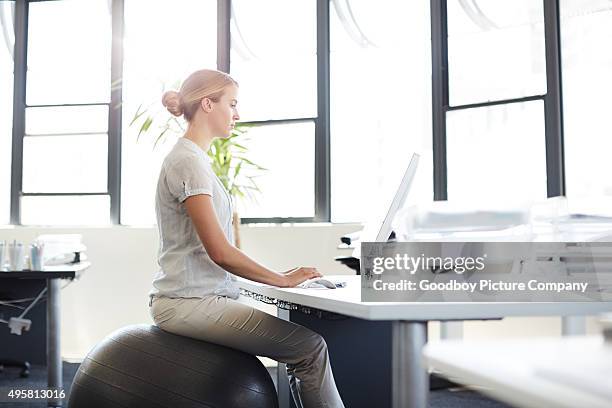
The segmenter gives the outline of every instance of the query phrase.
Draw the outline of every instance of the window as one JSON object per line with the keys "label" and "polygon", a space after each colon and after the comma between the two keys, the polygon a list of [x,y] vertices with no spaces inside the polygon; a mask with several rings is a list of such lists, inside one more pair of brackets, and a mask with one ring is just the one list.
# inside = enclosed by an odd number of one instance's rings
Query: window
{"label": "window", "polygon": [[383,2],[334,0],[331,15],[331,80],[331,188],[332,222],[363,221],[371,216],[373,201],[387,201],[396,191],[413,151],[421,154],[417,176],[406,203],[432,200],[431,111],[431,64],[429,10],[429,2],[400,2],[389,0]]}
{"label": "window", "polygon": [[99,225],[108,224],[109,220],[109,216],[110,200],[108,195],[94,196],[88,196],[80,195],[78,196],[28,196],[22,197],[21,204],[22,218],[21,220],[23,225]]}
{"label": "window", "polygon": [[[161,127],[166,119],[157,119],[149,133],[138,140],[138,127],[129,125],[138,109],[149,109],[150,113],[169,117],[166,110],[161,104],[161,96],[166,89],[178,89],[182,80],[193,71],[204,68],[216,69],[217,39],[217,0],[183,0],[170,2],[153,2],[146,0],[125,0],[125,13],[123,105],[121,212],[121,224],[155,224],[154,201],[158,175],[163,159],[176,142],[178,134],[170,132],[156,145],[155,138],[162,132]],[[176,124],[175,129],[180,129]]]}
{"label": "window", "polygon": [[269,170],[257,175],[256,182],[263,194],[255,194],[256,201],[243,201],[238,203],[239,212],[242,218],[261,218],[276,217],[291,218],[314,217],[314,168],[315,162],[314,153],[315,119],[317,115],[317,80],[316,1],[287,2],[282,0],[251,1],[247,0],[232,0],[230,72],[240,85],[240,101],[239,110],[242,122],[257,122],[258,126],[248,131],[248,159]]}
{"label": "window", "polygon": [[13,73],[14,21],[12,17],[15,3],[11,1],[0,2],[0,34],[1,38],[0,45],[0,87],[3,91],[0,94],[0,224],[8,224],[10,220],[11,168],[13,98]]}
{"label": "window", "polygon": [[75,0],[33,2],[29,4],[25,128],[23,143],[21,224],[109,224],[110,202],[107,190],[108,158],[108,113],[110,97],[110,47],[111,25],[109,3],[105,0],[91,0],[86,2]]}
{"label": "window", "polygon": [[556,62],[546,60],[543,2],[534,2],[529,0],[511,1],[476,0],[470,1],[450,0],[446,2],[447,8],[447,31],[448,83],[440,73],[434,80],[442,84],[442,91],[437,96],[437,105],[445,132],[441,144],[439,134],[434,136],[434,144],[446,154],[443,158],[437,157],[439,169],[446,164],[446,173],[440,169],[437,194],[440,198],[475,206],[520,205],[547,198],[547,144],[552,145],[551,141],[560,140],[560,133],[545,130],[545,116],[561,115],[551,111],[545,112],[545,100],[553,96],[547,92],[547,62],[554,68]]}
{"label": "window", "polygon": [[[347,0],[306,0],[288,3],[281,0],[179,0],[171,2],[88,0],[0,1],[0,20],[3,42],[0,46],[0,72],[3,89],[13,89],[13,72],[27,75],[27,81],[16,89],[16,105],[10,92],[3,92],[0,101],[0,151],[0,222],[9,221],[12,117],[14,110],[18,131],[25,124],[23,140],[17,137],[15,146],[24,151],[12,180],[21,183],[11,200],[22,200],[15,213],[22,223],[50,224],[93,223],[151,224],[155,221],[154,196],[160,164],[177,139],[170,131],[157,141],[165,120],[158,119],[147,134],[138,140],[138,127],[129,125],[136,112],[166,113],[159,100],[164,90],[176,87],[193,70],[227,65],[240,84],[240,120],[253,125],[244,140],[250,160],[268,169],[255,178],[263,193],[253,202],[239,202],[239,214],[248,221],[280,220],[351,222],[367,219],[372,204],[363,195],[384,199],[393,193],[413,151],[421,154],[421,163],[407,203],[416,204],[435,199],[481,201],[533,200],[564,193],[564,163],[571,195],[612,194],[612,185],[608,181],[605,97],[612,89],[608,75],[612,57],[597,51],[606,48],[612,34],[608,28],[612,13],[607,0],[561,0],[566,133],[564,157],[561,118],[557,2],[522,0],[433,0],[426,2]],[[27,28],[27,69],[21,58],[12,58],[13,31],[23,40]],[[112,31],[124,26],[123,51],[112,42]],[[30,17],[12,21],[13,9],[26,5]],[[487,191],[469,192],[472,184],[487,184]],[[121,82],[110,82],[119,75],[123,65]],[[175,130],[185,125],[177,120]]]}
{"label": "window", "polygon": [[238,202],[238,211],[241,217],[258,217],[263,218],[314,217],[314,209],[314,124],[311,120],[303,123],[279,124],[251,128],[246,135],[249,139],[244,141],[244,145],[248,148],[248,158],[255,163],[265,166],[266,170],[256,177],[255,181],[263,194],[254,194],[254,199],[247,202],[243,200]]}
{"label": "window", "polygon": [[448,186],[448,199],[452,201],[461,201],[474,208],[489,204],[520,204],[534,200],[544,200],[546,196],[546,177],[544,131],[544,112],[542,100],[524,103],[518,103],[454,111],[449,112],[447,118]]}
{"label": "window", "polygon": [[565,135],[565,145],[567,196],[572,197],[612,196],[612,162],[609,154],[612,150],[612,141],[609,114],[609,99],[612,92],[612,53],[608,52],[612,38],[612,4],[608,1],[591,1],[561,0],[561,8],[562,58]]}
{"label": "window", "polygon": [[28,45],[27,105],[44,105],[74,103],[108,103],[110,99],[110,40],[111,31],[109,2],[105,0],[63,0],[55,1],[29,2]]}
{"label": "window", "polygon": [[546,69],[542,2],[530,0],[484,0],[470,1],[448,0],[448,46],[450,106],[481,102],[546,94]]}
{"label": "window", "polygon": [[265,120],[313,117],[317,115],[316,96],[316,2],[312,0],[289,2],[281,0],[232,0],[231,48],[231,74],[240,84],[241,121],[260,121]]}

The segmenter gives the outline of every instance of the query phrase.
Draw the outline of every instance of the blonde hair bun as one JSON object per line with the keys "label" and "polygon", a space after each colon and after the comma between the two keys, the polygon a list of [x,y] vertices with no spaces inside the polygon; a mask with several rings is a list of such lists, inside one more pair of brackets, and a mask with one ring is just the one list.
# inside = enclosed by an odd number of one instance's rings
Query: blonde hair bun
{"label": "blonde hair bun", "polygon": [[232,85],[238,86],[237,82],[227,74],[220,71],[208,69],[203,69],[194,72],[185,79],[182,84],[179,91],[174,90],[165,92],[162,97],[162,103],[170,113],[176,116],[183,115],[185,120],[189,123],[194,118],[201,104],[203,98],[207,98],[214,102],[218,102],[224,91],[227,86]]}
{"label": "blonde hair bun", "polygon": [[176,116],[180,116],[183,114],[183,110],[180,99],[180,94],[176,91],[172,90],[164,93],[162,97],[162,104],[172,115]]}

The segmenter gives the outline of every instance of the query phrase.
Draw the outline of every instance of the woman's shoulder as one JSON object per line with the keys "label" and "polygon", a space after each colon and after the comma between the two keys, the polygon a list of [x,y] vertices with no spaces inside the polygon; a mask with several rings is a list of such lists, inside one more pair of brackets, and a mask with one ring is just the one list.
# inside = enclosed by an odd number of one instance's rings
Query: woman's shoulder
{"label": "woman's shoulder", "polygon": [[195,152],[191,150],[182,148],[181,148],[179,143],[168,153],[163,162],[163,166],[166,171],[173,168],[182,168],[187,167],[194,168],[200,168],[205,171],[212,171],[209,160],[201,153]]}

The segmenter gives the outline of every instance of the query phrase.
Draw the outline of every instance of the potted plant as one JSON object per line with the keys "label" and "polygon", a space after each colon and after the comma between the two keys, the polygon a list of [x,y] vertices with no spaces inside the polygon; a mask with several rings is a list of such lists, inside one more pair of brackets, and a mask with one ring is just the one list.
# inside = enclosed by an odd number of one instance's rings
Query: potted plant
{"label": "potted plant", "polygon": [[[252,125],[237,123],[229,137],[222,139],[214,139],[207,153],[211,160],[211,167],[235,202],[239,200],[245,200],[256,201],[256,195],[261,192],[255,180],[266,169],[245,157],[248,151],[243,142],[248,140],[247,132]],[[177,136],[185,133],[185,122],[171,115],[164,109],[152,110],[156,103],[151,103],[147,107],[139,106],[128,126],[138,128],[137,141],[144,135],[154,134],[155,139],[153,149],[162,141],[166,139],[168,135]],[[240,248],[240,236],[239,232],[240,218],[234,206],[233,222],[235,245]]]}

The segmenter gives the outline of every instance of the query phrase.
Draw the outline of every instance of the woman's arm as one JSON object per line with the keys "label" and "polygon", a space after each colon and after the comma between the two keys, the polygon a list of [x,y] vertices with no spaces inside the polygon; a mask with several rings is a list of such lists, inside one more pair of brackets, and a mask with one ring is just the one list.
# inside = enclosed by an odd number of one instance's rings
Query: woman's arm
{"label": "woman's arm", "polygon": [[217,264],[228,271],[244,278],[263,283],[281,287],[292,287],[310,278],[322,276],[315,268],[302,267],[293,269],[283,274],[272,271],[254,261],[228,241],[219,224],[213,205],[211,196],[201,194],[189,197],[183,203],[193,223],[198,235],[210,258]]}

